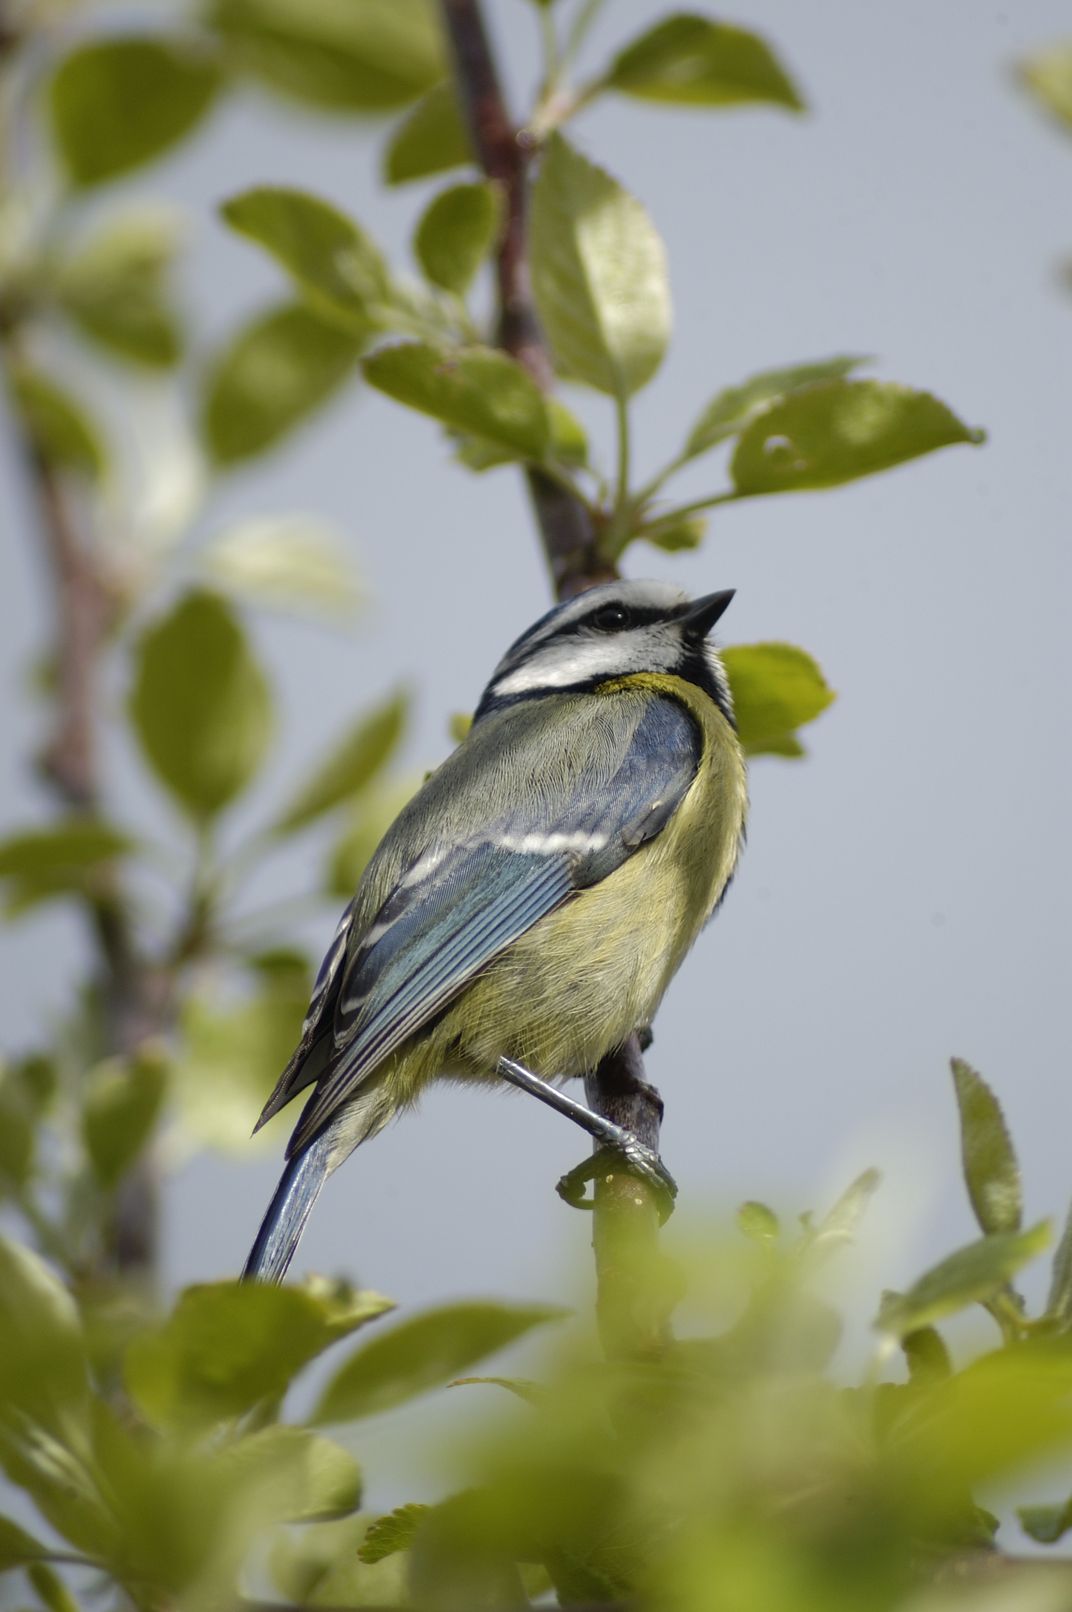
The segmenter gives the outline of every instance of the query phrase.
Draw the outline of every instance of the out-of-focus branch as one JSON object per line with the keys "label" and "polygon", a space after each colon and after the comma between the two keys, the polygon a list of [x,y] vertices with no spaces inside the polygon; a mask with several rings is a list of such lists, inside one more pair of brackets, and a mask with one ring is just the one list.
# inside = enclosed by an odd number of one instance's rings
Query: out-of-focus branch
{"label": "out-of-focus branch", "polygon": [[[553,367],[533,304],[526,241],[527,173],[534,143],[510,119],[478,0],[440,0],[454,59],[458,89],[477,158],[486,175],[504,187],[505,223],[496,258],[499,312],[498,341],[503,348],[523,363],[544,391],[553,385]],[[644,1184],[621,1168],[596,1178],[594,1224],[601,1329],[607,1349],[616,1353],[649,1353],[663,1345],[666,1331],[666,1310],[652,1304],[649,1255],[656,1238],[659,1217],[653,1196]],[[530,494],[557,596],[563,598],[615,575],[615,568],[599,553],[596,533],[586,507],[536,468],[526,472]],[[640,1048],[635,1035],[621,1051],[607,1058],[585,1083],[590,1104],[658,1152],[662,1104],[657,1092],[644,1079]]]}

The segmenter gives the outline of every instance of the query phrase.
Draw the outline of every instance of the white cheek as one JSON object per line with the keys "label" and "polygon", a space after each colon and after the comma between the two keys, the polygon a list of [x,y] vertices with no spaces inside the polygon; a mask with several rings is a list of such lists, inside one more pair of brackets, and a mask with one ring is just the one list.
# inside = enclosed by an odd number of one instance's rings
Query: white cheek
{"label": "white cheek", "polygon": [[493,693],[497,696],[517,695],[543,688],[564,688],[601,676],[611,676],[621,672],[621,652],[609,638],[606,642],[594,641],[588,643],[550,646],[493,685]]}

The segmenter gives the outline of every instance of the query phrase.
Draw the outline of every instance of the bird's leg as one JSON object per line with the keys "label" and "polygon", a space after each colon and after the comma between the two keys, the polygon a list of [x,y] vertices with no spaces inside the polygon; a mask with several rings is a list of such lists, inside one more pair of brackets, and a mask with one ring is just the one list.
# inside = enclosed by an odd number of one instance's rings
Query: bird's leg
{"label": "bird's leg", "polygon": [[607,1154],[616,1155],[635,1173],[648,1182],[658,1196],[662,1221],[669,1218],[677,1192],[676,1183],[658,1154],[643,1143],[630,1131],[588,1108],[512,1059],[500,1057],[497,1071],[504,1079],[571,1119],[601,1144],[600,1150],[561,1179],[557,1186],[558,1194],[575,1207],[590,1207],[584,1195],[584,1185],[607,1168]]}

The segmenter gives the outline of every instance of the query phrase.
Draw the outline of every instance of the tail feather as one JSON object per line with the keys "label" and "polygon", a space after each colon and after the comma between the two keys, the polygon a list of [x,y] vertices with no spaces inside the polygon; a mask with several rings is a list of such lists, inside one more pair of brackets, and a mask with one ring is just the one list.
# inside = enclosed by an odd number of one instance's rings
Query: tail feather
{"label": "tail feather", "polygon": [[288,1162],[261,1225],[242,1274],[242,1280],[258,1280],[278,1283],[284,1278],[298,1245],[310,1213],[329,1171],[328,1158],[331,1151],[330,1132],[322,1132]]}

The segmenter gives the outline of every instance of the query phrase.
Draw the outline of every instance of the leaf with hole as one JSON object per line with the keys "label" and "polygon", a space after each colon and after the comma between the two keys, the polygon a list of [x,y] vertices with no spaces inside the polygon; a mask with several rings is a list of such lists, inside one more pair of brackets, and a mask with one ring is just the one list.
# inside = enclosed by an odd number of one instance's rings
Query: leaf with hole
{"label": "leaf with hole", "polygon": [[789,394],[818,381],[842,378],[868,360],[860,356],[840,355],[824,360],[812,361],[761,371],[735,386],[721,389],[707,405],[695,423],[686,442],[685,457],[692,459],[740,432],[763,408]]}

